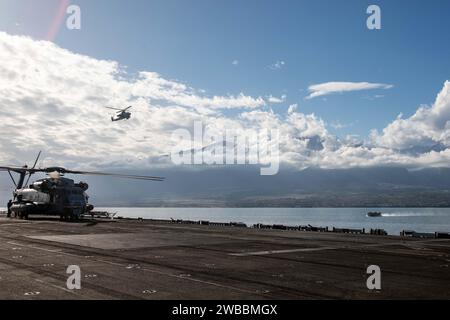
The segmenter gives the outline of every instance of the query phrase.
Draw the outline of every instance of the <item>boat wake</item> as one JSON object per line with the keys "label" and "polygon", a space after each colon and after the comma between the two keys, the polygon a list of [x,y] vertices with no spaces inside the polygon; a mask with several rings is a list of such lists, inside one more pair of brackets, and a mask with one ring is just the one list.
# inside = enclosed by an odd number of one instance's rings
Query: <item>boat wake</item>
{"label": "boat wake", "polygon": [[434,216],[438,214],[434,213],[418,212],[417,212],[395,212],[391,213],[382,213],[381,217],[419,217]]}

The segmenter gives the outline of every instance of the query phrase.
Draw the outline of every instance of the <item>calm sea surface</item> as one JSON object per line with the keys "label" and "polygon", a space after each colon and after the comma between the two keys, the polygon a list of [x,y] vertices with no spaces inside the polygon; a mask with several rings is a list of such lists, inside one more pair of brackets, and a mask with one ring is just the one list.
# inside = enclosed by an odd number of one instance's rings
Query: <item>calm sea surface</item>
{"label": "calm sea surface", "polygon": [[[439,231],[450,232],[450,208],[95,208],[99,211],[104,210],[111,212],[117,212],[116,216],[136,218],[163,219],[206,220],[218,222],[243,222],[250,226],[256,223],[294,225],[305,225],[354,228],[363,229],[378,228],[385,229],[389,234],[397,235],[403,230],[413,230],[419,232],[432,232]],[[368,211],[379,211],[383,213],[382,217],[367,217]]]}

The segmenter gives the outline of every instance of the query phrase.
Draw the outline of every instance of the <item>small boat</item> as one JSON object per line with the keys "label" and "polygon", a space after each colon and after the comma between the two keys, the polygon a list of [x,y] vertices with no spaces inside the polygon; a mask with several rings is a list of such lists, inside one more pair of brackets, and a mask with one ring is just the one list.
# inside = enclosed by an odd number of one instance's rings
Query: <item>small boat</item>
{"label": "small boat", "polygon": [[369,217],[381,217],[382,215],[382,213],[380,212],[368,212],[367,215]]}

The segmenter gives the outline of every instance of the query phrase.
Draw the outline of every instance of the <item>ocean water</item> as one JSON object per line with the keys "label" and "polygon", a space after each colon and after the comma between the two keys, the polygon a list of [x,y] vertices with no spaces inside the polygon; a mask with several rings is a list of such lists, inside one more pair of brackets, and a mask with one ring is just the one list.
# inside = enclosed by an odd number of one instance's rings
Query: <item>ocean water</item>
{"label": "ocean water", "polygon": [[[105,210],[111,212],[117,212],[117,216],[135,218],[164,219],[205,220],[219,222],[243,222],[250,226],[256,223],[292,225],[310,225],[314,226],[363,229],[377,228],[386,230],[390,235],[397,235],[403,230],[413,230],[417,232],[450,232],[450,208],[96,208],[97,211]],[[382,217],[367,217],[367,211],[377,211],[382,212]]]}

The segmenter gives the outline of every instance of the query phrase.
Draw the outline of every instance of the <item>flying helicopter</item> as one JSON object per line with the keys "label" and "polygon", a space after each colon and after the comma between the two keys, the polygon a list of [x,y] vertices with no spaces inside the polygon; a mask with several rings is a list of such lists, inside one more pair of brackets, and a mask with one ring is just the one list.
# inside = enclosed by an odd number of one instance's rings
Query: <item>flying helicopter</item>
{"label": "flying helicopter", "polygon": [[[76,181],[64,177],[65,174],[83,175],[104,176],[151,181],[164,181],[163,177],[146,176],[84,171],[70,170],[60,167],[56,167],[36,168],[41,153],[40,151],[32,168],[25,166],[21,167],[7,166],[0,166],[0,171],[6,171],[10,176],[15,186],[12,202],[10,208],[12,214],[21,219],[27,219],[31,215],[40,215],[59,216],[63,220],[78,220],[80,216],[93,210],[94,206],[89,203],[89,197],[86,192],[89,187],[87,183],[83,182],[74,183]],[[46,173],[47,177],[36,181],[28,185],[30,178],[34,173]],[[18,174],[18,180],[14,179],[12,172]]]}
{"label": "flying helicopter", "polygon": [[116,110],[116,112],[117,110],[115,118],[114,116],[111,117],[111,121],[114,122],[123,120],[127,120],[131,118],[131,112],[127,111],[133,107],[131,106],[128,107],[123,109],[114,108],[110,107],[105,107],[109,109]]}

